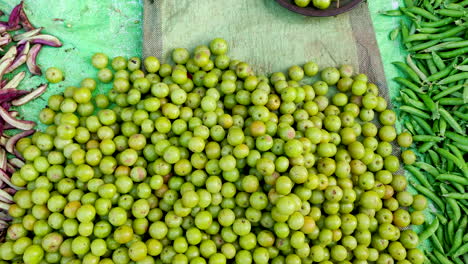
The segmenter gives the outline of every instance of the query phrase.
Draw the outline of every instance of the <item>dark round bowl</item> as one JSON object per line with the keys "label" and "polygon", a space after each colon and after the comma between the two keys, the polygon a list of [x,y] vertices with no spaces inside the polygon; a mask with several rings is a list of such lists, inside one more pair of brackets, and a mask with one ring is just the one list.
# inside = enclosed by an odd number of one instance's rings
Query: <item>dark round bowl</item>
{"label": "dark round bowl", "polygon": [[316,8],[312,5],[312,0],[308,7],[300,7],[294,4],[294,0],[276,0],[280,5],[294,12],[307,16],[325,17],[329,16],[333,16],[349,11],[363,0],[340,0],[332,2],[329,8],[323,10]]}

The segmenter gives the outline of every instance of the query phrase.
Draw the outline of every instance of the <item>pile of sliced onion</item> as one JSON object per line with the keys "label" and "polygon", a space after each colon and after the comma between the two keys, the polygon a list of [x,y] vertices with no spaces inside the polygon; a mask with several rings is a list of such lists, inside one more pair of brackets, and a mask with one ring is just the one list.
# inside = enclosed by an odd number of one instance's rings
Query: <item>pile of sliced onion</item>
{"label": "pile of sliced onion", "polygon": [[[25,63],[30,73],[34,75],[41,75],[42,73],[36,62],[37,56],[43,45],[54,47],[60,47],[62,44],[59,39],[54,36],[41,33],[43,28],[39,27],[34,27],[29,20],[23,8],[23,2],[14,7],[9,16],[8,21],[0,21],[0,232],[2,233],[7,228],[10,218],[7,213],[10,204],[13,203],[12,196],[20,188],[11,183],[11,174],[24,165],[23,157],[18,152],[15,148],[16,142],[20,139],[31,135],[35,132],[34,128],[36,124],[33,121],[23,120],[18,117],[18,112],[11,109],[12,106],[21,106],[38,97],[45,92],[47,88],[47,84],[42,84],[31,90],[19,90],[18,87],[21,81],[25,78],[26,74],[24,71],[16,73],[11,79],[7,79],[3,76],[14,71]],[[18,132],[12,136],[5,134],[6,130],[18,129],[23,131]],[[0,16],[5,14],[0,10]]]}

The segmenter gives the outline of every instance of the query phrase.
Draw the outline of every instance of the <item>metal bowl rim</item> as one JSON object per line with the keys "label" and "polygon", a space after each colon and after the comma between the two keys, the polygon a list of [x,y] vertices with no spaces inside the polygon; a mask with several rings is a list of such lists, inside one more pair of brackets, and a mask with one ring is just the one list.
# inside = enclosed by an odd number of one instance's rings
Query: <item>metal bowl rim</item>
{"label": "metal bowl rim", "polygon": [[353,8],[358,4],[364,0],[353,0],[342,6],[338,8],[327,9],[323,10],[317,9],[310,7],[301,7],[297,6],[294,4],[289,0],[276,0],[280,5],[289,10],[302,15],[309,16],[321,17],[334,16],[344,13],[351,10]]}

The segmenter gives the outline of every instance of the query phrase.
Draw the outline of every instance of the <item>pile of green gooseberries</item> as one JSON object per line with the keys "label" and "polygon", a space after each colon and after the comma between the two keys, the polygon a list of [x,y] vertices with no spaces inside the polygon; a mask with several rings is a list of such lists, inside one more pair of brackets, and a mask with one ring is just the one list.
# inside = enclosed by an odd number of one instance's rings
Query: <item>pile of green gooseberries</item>
{"label": "pile of green gooseberries", "polygon": [[336,0],[294,0],[295,5],[299,6],[300,7],[306,7],[311,5],[319,9],[326,9],[330,7],[332,1],[338,1]]}
{"label": "pile of green gooseberries", "polygon": [[[286,73],[276,72],[268,76],[256,75],[248,63],[229,58],[227,41],[217,38],[208,45],[197,46],[192,54],[185,48],[174,49],[171,58],[175,65],[163,64],[154,56],[143,59],[116,57],[111,60],[101,52],[92,56],[92,63],[98,70],[97,79],[86,78],[76,87],[67,87],[61,95],[52,95],[38,117],[47,128],[17,142],[17,148],[27,163],[12,175],[11,182],[24,189],[17,191],[8,213],[14,218],[0,247],[0,263],[145,264],[159,263],[190,264],[256,263],[261,264],[339,263],[422,264],[425,256],[418,248],[418,235],[409,226],[423,224],[427,199],[406,191],[407,179],[399,173],[399,157],[392,155],[392,143],[396,138],[395,113],[388,109],[385,99],[378,95],[378,87],[363,74],[354,74],[351,66],[319,68],[315,62],[290,67]],[[112,82],[113,87],[107,94],[92,94],[98,85]],[[400,136],[401,143],[407,145],[409,139]]]}

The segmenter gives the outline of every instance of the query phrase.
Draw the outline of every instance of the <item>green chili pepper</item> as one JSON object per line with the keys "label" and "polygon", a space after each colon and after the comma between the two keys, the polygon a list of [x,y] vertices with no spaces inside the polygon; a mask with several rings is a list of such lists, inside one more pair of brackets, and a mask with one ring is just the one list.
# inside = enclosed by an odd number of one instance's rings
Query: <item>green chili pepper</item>
{"label": "green chili pepper", "polygon": [[413,60],[413,61],[419,70],[426,76],[430,75],[429,74],[427,67],[425,64],[425,61],[415,60]]}
{"label": "green chili pepper", "polygon": [[446,68],[446,66],[442,59],[437,53],[433,51],[434,52],[431,52],[432,57],[434,62],[436,66],[439,70],[442,70]]}
{"label": "green chili pepper", "polygon": [[442,107],[440,107],[439,110],[439,112],[441,116],[457,133],[465,135],[463,134],[465,134],[464,130],[460,127],[459,123]]}
{"label": "green chili pepper", "polygon": [[438,259],[430,252],[425,252],[426,257],[430,260],[429,261],[428,263],[433,264],[443,264],[441,263],[440,263]]}
{"label": "green chili pepper", "polygon": [[408,37],[404,42],[407,43],[405,42],[422,41],[429,40],[430,34],[420,33],[418,34],[413,34],[409,36]]}
{"label": "green chili pepper", "polygon": [[420,134],[424,134],[425,133],[421,126],[414,120],[414,115],[413,117],[409,119],[409,120],[413,126],[413,127],[415,131],[416,132],[412,135]]}
{"label": "green chili pepper", "polygon": [[[468,215],[465,215],[462,220],[460,224],[459,225],[459,229],[461,229],[463,231],[465,230],[468,224]],[[465,232],[461,233],[463,234]],[[460,236],[462,237],[464,236]]]}
{"label": "green chili pepper", "polygon": [[447,239],[450,244],[453,244],[453,240],[455,232],[455,222],[452,220],[448,222],[447,229]]}
{"label": "green chili pepper", "polygon": [[439,27],[450,24],[455,21],[455,19],[451,17],[447,17],[447,18],[436,20],[438,21],[421,22],[420,25],[424,27]]}
{"label": "green chili pepper", "polygon": [[449,171],[453,171],[454,167],[454,162],[451,160],[447,160],[447,170]]}
{"label": "green chili pepper", "polygon": [[445,7],[446,9],[457,10],[462,10],[464,9],[463,5],[462,5],[458,3],[447,3],[446,5],[445,3]]}
{"label": "green chili pepper", "polygon": [[[435,77],[431,75],[433,75],[437,74],[439,71],[438,71],[432,58],[429,54],[424,54],[430,57],[426,60],[430,73],[431,74],[428,78],[428,81],[433,81],[432,78],[433,80]],[[437,78],[439,79],[441,78]]]}
{"label": "green chili pepper", "polygon": [[423,101],[425,105],[432,113],[432,119],[439,119],[440,115],[439,113],[437,104],[427,95],[425,94],[420,94],[419,96]]}
{"label": "green chili pepper", "polygon": [[462,55],[468,53],[468,47],[465,47],[454,50],[441,52],[440,51],[439,56],[442,58],[451,58]]}
{"label": "green chili pepper", "polygon": [[444,225],[448,222],[447,218],[440,213],[436,212],[434,212],[434,214],[436,217],[437,218],[438,218],[440,224]]}
{"label": "green chili pepper", "polygon": [[412,44],[406,41],[406,40],[409,36],[409,30],[406,24],[403,20],[400,20],[400,22],[401,34],[403,43],[405,43],[406,48],[410,48]]}
{"label": "green chili pepper", "polygon": [[[450,182],[451,186],[453,186],[456,190],[456,191],[461,193],[464,192],[465,192],[465,188],[462,184],[455,182]],[[460,201],[463,202],[465,201]]]}
{"label": "green chili pepper", "polygon": [[409,97],[414,100],[419,100],[419,98],[416,94],[415,92],[410,89],[401,89],[400,91],[405,94]]}
{"label": "green chili pepper", "polygon": [[441,264],[452,264],[452,261],[451,261],[447,258],[443,255],[445,254],[440,253],[440,252],[436,250],[435,249],[434,254]]}
{"label": "green chili pepper", "polygon": [[435,11],[435,12],[443,16],[452,17],[463,17],[467,16],[467,15],[466,11],[462,10],[444,9],[439,9]]}
{"label": "green chili pepper", "polygon": [[458,3],[460,5],[464,7],[468,6],[468,0],[463,0],[462,2]]}
{"label": "green chili pepper", "polygon": [[458,258],[453,258],[453,262],[456,264],[465,264],[468,262],[465,262]]}
{"label": "green chili pepper", "polygon": [[408,96],[407,94],[403,93],[402,92],[401,97],[402,99],[405,104],[413,106],[423,111],[427,111],[428,110],[426,106],[421,102],[413,99]]}
{"label": "green chili pepper", "polygon": [[[435,134],[431,127],[426,121],[421,118],[417,116],[412,116],[412,117],[422,128],[426,133],[431,135],[435,135]],[[423,134],[425,133],[421,133],[419,134]]]}
{"label": "green chili pepper", "polygon": [[432,162],[435,166],[439,166],[440,162],[440,158],[436,152],[431,149],[427,151],[430,157]]}
{"label": "green chili pepper", "polygon": [[458,147],[459,149],[465,152],[468,152],[468,145],[459,144]]}
{"label": "green chili pepper", "polygon": [[458,204],[455,199],[448,198],[447,200],[446,198],[447,204],[451,209],[452,210],[452,214],[450,215],[454,216],[451,218],[456,222],[458,222],[460,220],[461,216],[461,210]]}
{"label": "green chili pepper", "polygon": [[411,7],[406,8],[406,10],[414,14],[420,15],[421,16],[430,20],[436,21],[440,19],[439,17],[438,17],[426,10],[415,6]]}
{"label": "green chili pepper", "polygon": [[417,44],[411,47],[408,51],[415,51],[426,50],[431,47],[432,47],[440,42],[442,40],[437,39],[436,40],[426,41],[428,42],[423,42],[419,44]]}
{"label": "green chili pepper", "polygon": [[[464,87],[462,86],[464,85],[458,85],[451,87],[444,90],[439,93],[432,98],[435,101],[439,100],[439,99],[455,92]],[[429,76],[428,79],[430,78]]]}
{"label": "green chili pepper", "polygon": [[403,1],[406,7],[410,7],[414,6],[413,0],[405,0]]}
{"label": "green chili pepper", "polygon": [[380,14],[388,16],[402,16],[403,14],[400,9],[397,9],[393,10],[388,10],[380,12]]}
{"label": "green chili pepper", "polygon": [[403,8],[401,7],[400,9],[403,14],[408,17],[416,21],[420,20],[420,16],[416,16],[416,15],[410,12],[405,8]]}
{"label": "green chili pepper", "polygon": [[433,6],[434,8],[438,8],[442,3],[443,0],[434,0],[433,3],[434,1]]}
{"label": "green chili pepper", "polygon": [[456,74],[445,78],[440,81],[439,80],[439,84],[446,84],[454,82],[461,80],[468,79],[468,72],[462,72],[457,74]]}
{"label": "green chili pepper", "polygon": [[389,37],[390,40],[395,40],[398,36],[401,30],[400,27],[398,27],[394,29],[390,32]]}
{"label": "green chili pepper", "polygon": [[[451,249],[448,253],[448,255],[452,255],[462,244],[463,234],[465,233],[465,229],[468,221],[466,214],[465,216],[462,220],[455,234],[452,246],[452,251]],[[454,221],[458,222],[455,218]]]}
{"label": "green chili pepper", "polygon": [[446,131],[447,127],[447,122],[443,119],[439,119],[439,131],[440,129],[439,134],[441,136],[445,136]]}
{"label": "green chili pepper", "polygon": [[414,57],[412,58],[419,59],[426,59],[424,60],[432,59],[432,56],[429,54],[424,54],[421,53],[412,55]]}
{"label": "green chili pepper", "polygon": [[421,169],[431,174],[432,176],[437,177],[439,175],[439,171],[433,166],[427,163],[423,162],[415,162],[413,165],[416,167]]}
{"label": "green chili pepper", "polygon": [[463,154],[461,152],[457,147],[451,144],[446,144],[452,153],[461,160],[464,160]]}
{"label": "green chili pepper", "polygon": [[[439,45],[434,45],[424,49],[423,51],[426,52],[436,51],[443,50],[447,49],[460,48],[468,46],[468,40],[464,40],[462,41],[450,42],[446,42],[438,44]],[[436,41],[434,40],[430,41],[428,42],[431,42]]]}
{"label": "green chili pepper", "polygon": [[436,136],[428,135],[415,135],[414,137],[413,135],[413,140],[416,141],[422,141],[426,142],[429,141],[436,142],[440,142],[444,140],[444,139],[445,138]]}
{"label": "green chili pepper", "polygon": [[404,123],[404,125],[413,136],[415,133],[413,125],[412,126],[411,122],[408,122],[408,121]]}
{"label": "green chili pepper", "polygon": [[443,98],[438,101],[438,103],[441,105],[461,105],[465,104],[463,100],[463,98]]}
{"label": "green chili pepper", "polygon": [[[432,161],[428,155],[425,155],[422,157],[422,161],[420,162],[431,163],[432,163]],[[428,179],[431,184],[435,181],[431,179],[430,179]]]}
{"label": "green chili pepper", "polygon": [[435,233],[439,226],[439,222],[438,218],[434,218],[434,220],[431,225],[428,226],[424,231],[419,234],[419,237],[420,241],[423,241],[430,237],[431,235]]}
{"label": "green chili pepper", "polygon": [[446,137],[461,144],[468,145],[468,138],[467,136],[463,136],[459,134],[449,131],[446,132]]}
{"label": "green chili pepper", "polygon": [[394,65],[403,72],[415,82],[418,83],[422,82],[421,81],[419,77],[413,69],[406,64],[402,62],[393,62],[392,64]]}
{"label": "green chili pepper", "polygon": [[[464,23],[460,25],[444,32],[443,33],[435,34],[428,34],[428,39],[441,39],[449,37],[456,35],[461,32],[462,32],[467,29],[467,25],[468,24]],[[424,40],[423,38],[422,40]]]}
{"label": "green chili pepper", "polygon": [[463,101],[466,103],[468,103],[468,85],[464,85],[463,94]]}
{"label": "green chili pepper", "polygon": [[[434,34],[421,33],[417,34],[413,34],[409,36],[408,37],[405,42],[420,41],[442,39],[454,36],[466,30],[467,25],[468,24],[464,23],[456,27],[452,27],[452,28],[443,32]],[[459,53],[460,55],[464,53]]]}
{"label": "green chili pepper", "polygon": [[405,106],[407,105],[400,107],[400,110],[408,113],[412,115],[426,119],[430,119],[430,116],[426,113],[420,110],[410,106]]}
{"label": "green chili pepper", "polygon": [[454,68],[460,71],[468,71],[468,65],[458,65],[454,66]]}
{"label": "green chili pepper", "polygon": [[468,179],[464,177],[456,175],[450,174],[440,174],[436,176],[435,176],[437,180],[441,181],[445,181],[454,182],[466,185],[468,185]]}
{"label": "green chili pepper", "polygon": [[[468,207],[467,207],[464,205],[460,203],[458,204],[465,213],[466,214],[468,214]],[[468,240],[468,236],[466,240],[467,242]],[[465,242],[465,239],[464,240]]]}
{"label": "green chili pepper", "polygon": [[431,34],[438,33],[442,31],[445,31],[453,27],[451,26],[453,25],[448,25],[438,28],[430,27],[418,28],[417,31],[421,33],[426,33]]}
{"label": "green chili pepper", "polygon": [[[442,246],[444,249],[444,251],[448,251],[449,250],[445,249],[446,245],[447,244],[442,242],[444,242],[444,231],[442,227],[440,227],[436,230],[435,235],[436,236],[438,241],[441,242]],[[439,223],[442,225],[444,225],[446,222],[445,223],[441,222]],[[439,220],[440,222],[440,219]]]}
{"label": "green chili pepper", "polygon": [[468,243],[466,243],[464,244],[455,251],[452,256],[454,258],[456,258],[467,253],[468,253]]}
{"label": "green chili pepper", "polygon": [[454,114],[454,115],[459,118],[463,119],[464,121],[468,121],[468,113],[466,113],[466,114],[459,111],[456,111],[452,113]]}
{"label": "green chili pepper", "polygon": [[427,80],[427,76],[426,75],[422,70],[422,69],[418,67],[409,54],[408,54],[406,58],[406,62],[409,67],[414,71],[421,80],[425,82]]}
{"label": "green chili pepper", "polygon": [[444,250],[442,246],[442,245],[439,240],[435,234],[432,234],[430,237],[434,247],[436,247],[439,251],[444,252]]}
{"label": "green chili pepper", "polygon": [[440,41],[445,42],[451,42],[462,41],[465,39],[461,37],[447,37],[449,38],[445,38]]}
{"label": "green chili pepper", "polygon": [[426,142],[422,144],[418,149],[418,150],[420,153],[424,153],[428,151],[430,149],[436,145],[436,143],[434,142]]}
{"label": "green chili pepper", "polygon": [[393,79],[393,80],[402,85],[412,90],[417,93],[423,93],[417,85],[406,79],[401,77],[397,77]]}
{"label": "green chili pepper", "polygon": [[432,186],[428,181],[424,174],[415,167],[410,165],[406,165],[405,168],[408,171],[425,187],[432,191],[434,191],[433,187]]}
{"label": "green chili pepper", "polygon": [[461,160],[456,156],[451,153],[445,149],[440,148],[436,147],[435,150],[443,157],[449,161],[453,162],[463,173],[466,176],[464,177],[468,177],[468,169],[466,163],[462,160]]}
{"label": "green chili pepper", "polygon": [[423,0],[422,5],[425,9],[431,13],[433,13],[434,9],[429,0]]}
{"label": "green chili pepper", "polygon": [[468,193],[447,193],[449,194],[445,194],[442,196],[454,199],[461,199],[465,200],[468,199]]}
{"label": "green chili pepper", "polygon": [[444,69],[440,71],[438,71],[433,74],[429,76],[427,80],[431,82],[434,81],[444,78],[449,75],[453,68],[454,63],[452,61],[451,65],[448,66]]}

